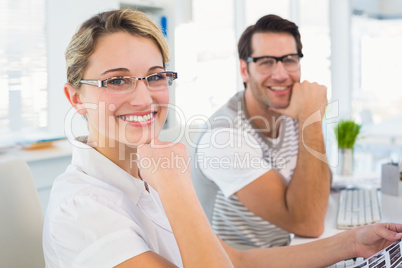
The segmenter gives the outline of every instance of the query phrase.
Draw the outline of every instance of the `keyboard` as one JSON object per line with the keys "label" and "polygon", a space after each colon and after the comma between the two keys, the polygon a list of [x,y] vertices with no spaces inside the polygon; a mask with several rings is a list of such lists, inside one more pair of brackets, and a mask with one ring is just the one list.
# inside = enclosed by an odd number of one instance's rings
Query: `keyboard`
{"label": "keyboard", "polygon": [[339,203],[338,203],[337,226],[338,229],[350,229],[354,228],[358,226],[370,224],[380,222],[381,218],[380,203],[378,196],[378,188],[348,188],[340,191]]}
{"label": "keyboard", "polygon": [[376,266],[368,266],[370,265],[364,262],[365,259],[361,257],[358,258],[345,260],[343,261],[341,261],[333,265],[326,267],[329,268],[362,268],[375,267],[375,268],[379,267],[383,268],[383,267],[402,268],[402,264],[400,259],[398,263],[394,263],[396,264],[392,266],[385,266],[387,265],[380,266],[382,265]]}
{"label": "keyboard", "polygon": [[328,267],[326,268],[347,268],[352,267],[356,264],[359,264],[365,260],[364,258],[360,257],[358,258],[350,259],[342,261],[339,262],[335,264]]}

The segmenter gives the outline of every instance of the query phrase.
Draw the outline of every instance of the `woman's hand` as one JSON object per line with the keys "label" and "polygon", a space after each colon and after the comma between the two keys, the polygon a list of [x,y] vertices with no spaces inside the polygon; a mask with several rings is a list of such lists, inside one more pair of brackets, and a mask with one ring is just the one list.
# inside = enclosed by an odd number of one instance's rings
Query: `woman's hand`
{"label": "woman's hand", "polygon": [[356,256],[361,256],[367,258],[396,241],[402,239],[402,224],[390,223],[381,223],[378,224],[360,227],[353,230],[352,232],[355,232],[355,252]]}
{"label": "woman's hand", "polygon": [[145,144],[138,147],[138,160],[139,175],[143,180],[151,185],[154,189],[158,191],[159,186],[166,183],[173,184],[180,183],[180,181],[187,180],[191,181],[191,168],[187,150],[184,144],[178,143],[165,142],[155,139],[149,144]]}

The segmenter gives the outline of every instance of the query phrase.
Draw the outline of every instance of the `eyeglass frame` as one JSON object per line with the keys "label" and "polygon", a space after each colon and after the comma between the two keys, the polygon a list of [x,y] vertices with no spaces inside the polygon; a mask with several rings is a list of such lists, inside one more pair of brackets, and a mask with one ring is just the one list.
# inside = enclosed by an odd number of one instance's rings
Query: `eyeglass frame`
{"label": "eyeglass frame", "polygon": [[102,87],[108,89],[106,84],[105,83],[106,81],[114,79],[123,78],[134,78],[135,80],[135,85],[134,85],[132,90],[125,92],[132,92],[135,88],[139,80],[145,80],[147,88],[149,88],[148,79],[149,77],[157,75],[161,73],[168,73],[174,75],[171,77],[173,77],[172,81],[176,80],[178,78],[178,74],[177,72],[169,71],[162,71],[164,72],[159,72],[140,78],[128,76],[118,76],[112,77],[102,80],[91,80],[83,79],[79,81],[79,84],[84,84],[93,86]]}
{"label": "eyeglass frame", "polygon": [[290,53],[292,54],[287,54],[283,56],[279,57],[271,56],[251,57],[247,57],[246,62],[248,63],[252,62],[256,63],[259,60],[265,58],[273,59],[275,60],[275,64],[279,63],[277,62],[279,61],[283,63],[283,61],[286,57],[291,56],[297,56],[299,57],[299,61],[304,55],[301,53]]}

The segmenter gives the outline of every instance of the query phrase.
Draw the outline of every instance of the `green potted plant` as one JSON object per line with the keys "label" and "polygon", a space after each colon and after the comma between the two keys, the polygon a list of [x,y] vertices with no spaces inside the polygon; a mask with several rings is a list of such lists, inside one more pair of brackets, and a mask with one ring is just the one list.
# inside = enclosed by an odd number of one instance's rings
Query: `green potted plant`
{"label": "green potted plant", "polygon": [[356,141],[360,132],[361,126],[352,120],[341,120],[334,128],[336,138],[339,152],[339,164],[338,166],[340,175],[353,175],[353,149]]}

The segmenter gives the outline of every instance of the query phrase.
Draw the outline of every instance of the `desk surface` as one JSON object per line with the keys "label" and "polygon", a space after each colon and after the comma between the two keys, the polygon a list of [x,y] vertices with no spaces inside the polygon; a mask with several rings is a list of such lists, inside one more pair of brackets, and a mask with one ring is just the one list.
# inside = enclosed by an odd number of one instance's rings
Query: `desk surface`
{"label": "desk surface", "polygon": [[[339,192],[331,192],[329,200],[328,208],[325,221],[325,230],[322,236],[316,239],[312,238],[306,238],[295,236],[290,245],[295,245],[304,243],[331,236],[343,231],[336,228],[336,217],[338,208]],[[380,193],[381,199],[382,218],[381,222],[391,222],[402,223],[402,197],[398,197],[382,193]]]}
{"label": "desk surface", "polygon": [[72,146],[68,140],[62,140],[60,141],[55,141],[51,146],[39,149],[34,149],[28,150],[17,147],[6,152],[0,154],[0,161],[5,160],[12,158],[16,158],[25,160],[26,162],[30,162],[46,160],[62,157],[71,157]]}

